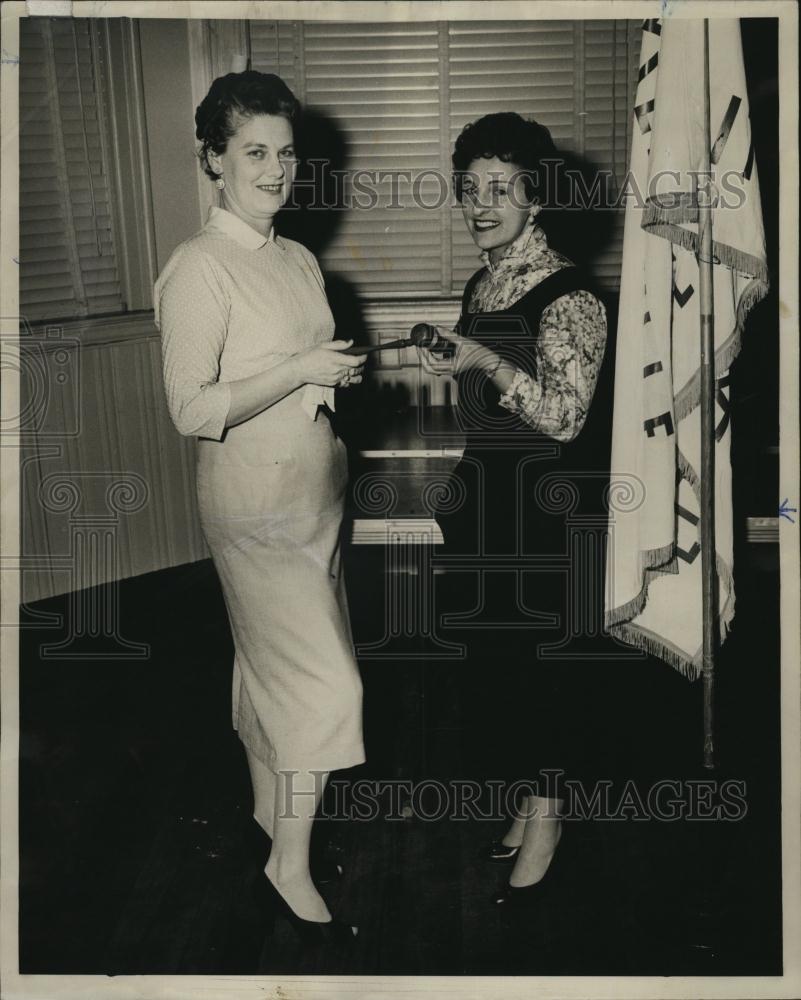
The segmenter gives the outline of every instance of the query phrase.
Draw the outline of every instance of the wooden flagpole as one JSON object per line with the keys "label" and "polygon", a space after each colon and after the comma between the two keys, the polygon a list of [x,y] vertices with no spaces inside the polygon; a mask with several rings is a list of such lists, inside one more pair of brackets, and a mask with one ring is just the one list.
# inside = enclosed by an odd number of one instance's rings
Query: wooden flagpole
{"label": "wooden flagpole", "polygon": [[703,20],[703,137],[700,176],[706,179],[703,197],[696,179],[699,239],[697,259],[699,268],[701,387],[700,403],[701,417],[701,498],[700,503],[703,635],[702,660],[704,738],[703,764],[708,770],[715,767],[714,717],[715,657],[717,618],[717,577],[715,559],[715,440],[714,411],[715,399],[712,222],[710,159],[711,140],[710,123],[709,35],[709,20]]}

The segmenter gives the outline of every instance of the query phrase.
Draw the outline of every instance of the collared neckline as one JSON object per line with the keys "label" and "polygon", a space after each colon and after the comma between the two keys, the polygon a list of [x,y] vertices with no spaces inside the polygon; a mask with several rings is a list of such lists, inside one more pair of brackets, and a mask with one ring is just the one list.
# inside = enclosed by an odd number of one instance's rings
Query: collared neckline
{"label": "collared neckline", "polygon": [[537,255],[548,248],[547,240],[544,230],[536,223],[525,228],[514,241],[510,243],[501,257],[494,264],[490,259],[489,251],[482,251],[479,258],[490,273],[494,274],[505,265],[521,259],[527,259]]}
{"label": "collared neckline", "polygon": [[245,248],[253,250],[260,249],[270,242],[280,249],[284,249],[282,238],[276,235],[273,226],[268,235],[264,236],[235,214],[225,209],[215,206],[210,206],[205,228],[217,231],[233,239]]}

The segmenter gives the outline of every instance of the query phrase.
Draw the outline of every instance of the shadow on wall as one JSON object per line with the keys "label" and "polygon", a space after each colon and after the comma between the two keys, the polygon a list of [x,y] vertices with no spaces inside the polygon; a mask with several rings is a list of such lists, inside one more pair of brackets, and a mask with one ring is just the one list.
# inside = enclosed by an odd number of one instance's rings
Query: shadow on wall
{"label": "shadow on wall", "polygon": [[[613,237],[616,212],[591,203],[598,180],[604,179],[600,166],[575,153],[559,150],[559,169],[553,172],[556,181],[548,195],[552,206],[545,205],[539,217],[539,221],[548,238],[549,245],[564,255],[588,275],[592,273],[595,262],[607,249]],[[611,189],[606,196],[602,185],[599,189],[601,196],[615,198],[618,192]],[[607,296],[594,289],[605,301]]]}
{"label": "shadow on wall", "polygon": [[[291,203],[284,208],[276,220],[279,233],[304,244],[319,260],[338,235],[345,213],[341,180],[337,183],[337,175],[351,167],[346,134],[335,119],[319,111],[305,111],[296,129],[296,142],[300,160]],[[337,395],[337,430],[349,445],[355,442],[359,427],[374,425],[376,421],[385,421],[412,406],[408,387],[391,384],[371,376],[369,371],[361,384]],[[371,342],[360,293],[352,282],[342,275],[323,269],[329,304],[335,320],[337,339],[353,339],[355,344],[366,344]]]}

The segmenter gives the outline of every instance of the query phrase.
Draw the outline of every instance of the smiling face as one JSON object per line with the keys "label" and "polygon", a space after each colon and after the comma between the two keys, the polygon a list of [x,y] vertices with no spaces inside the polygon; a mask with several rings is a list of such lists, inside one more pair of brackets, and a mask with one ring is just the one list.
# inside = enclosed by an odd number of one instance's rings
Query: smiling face
{"label": "smiling face", "polygon": [[489,252],[490,258],[494,263],[512,242],[522,233],[539,208],[526,193],[525,182],[520,166],[502,161],[497,156],[490,158],[477,158],[470,163],[462,184],[462,209],[465,222],[472,237],[479,248]]}
{"label": "smiling face", "polygon": [[228,141],[225,152],[218,155],[210,152],[208,157],[211,167],[224,178],[225,186],[222,192],[223,207],[265,235],[269,234],[274,217],[287,200],[297,167],[292,126],[287,118],[276,115],[257,115],[243,120],[236,132]]}

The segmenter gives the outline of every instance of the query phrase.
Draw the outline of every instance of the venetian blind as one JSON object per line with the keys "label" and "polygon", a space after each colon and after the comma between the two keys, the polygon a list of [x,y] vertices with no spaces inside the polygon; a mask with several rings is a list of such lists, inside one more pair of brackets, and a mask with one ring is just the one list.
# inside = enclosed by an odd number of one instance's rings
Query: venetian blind
{"label": "venetian blind", "polygon": [[[525,118],[534,118],[549,128],[557,147],[574,148],[576,135],[575,50],[573,21],[473,22],[456,22],[449,26],[449,96],[450,150],[464,125],[486,114],[512,110]],[[461,209],[457,206],[452,210],[451,229],[454,292],[460,291],[469,277],[480,265],[478,251],[461,218]]]}
{"label": "venetian blind", "polygon": [[[362,294],[384,297],[459,295],[469,275],[479,266],[478,253],[462,222],[460,209],[442,185],[450,186],[452,144],[464,124],[493,111],[511,110],[542,122],[550,129],[556,144],[621,179],[626,170],[637,53],[630,40],[636,39],[638,23],[621,21],[517,21],[396,23],[250,22],[252,68],[283,76],[307,108],[330,119],[342,132],[348,148],[347,170],[379,193],[378,205],[367,208],[353,203],[340,213],[334,237],[321,257],[326,267],[351,279]],[[609,288],[618,286],[623,213],[614,211],[608,239],[595,261],[596,277]],[[371,171],[386,179],[371,184]]]}
{"label": "venetian blind", "polygon": [[[612,172],[609,195],[618,198],[629,166],[633,103],[638,71],[641,21],[584,21],[583,47],[584,83],[584,121],[581,151],[588,160]],[[612,211],[609,237],[606,249],[597,259],[595,271],[600,282],[607,287],[619,286],[623,238],[624,206]]]}
{"label": "venetian blind", "polygon": [[112,229],[109,185],[95,72],[95,59],[88,19],[22,18],[20,44],[20,309],[29,322],[71,318],[124,311]]}

